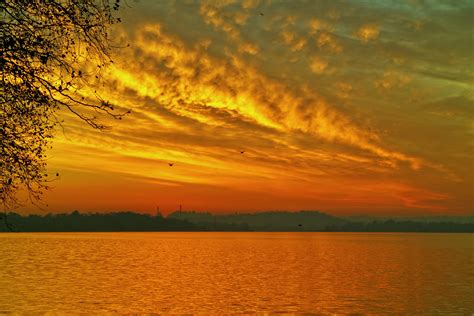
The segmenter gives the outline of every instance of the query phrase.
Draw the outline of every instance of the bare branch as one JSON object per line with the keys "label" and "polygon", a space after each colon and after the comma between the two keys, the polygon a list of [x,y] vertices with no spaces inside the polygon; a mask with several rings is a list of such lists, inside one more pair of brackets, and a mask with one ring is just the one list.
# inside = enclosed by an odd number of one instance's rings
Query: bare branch
{"label": "bare branch", "polygon": [[60,123],[56,115],[57,109],[66,108],[92,127],[101,130],[107,128],[89,113],[88,108],[120,120],[126,113],[116,113],[113,106],[96,94],[86,99],[76,93],[79,89],[90,87],[91,76],[99,77],[101,72],[87,72],[91,60],[97,62],[99,71],[108,65],[111,61],[112,44],[109,38],[110,27],[119,20],[112,15],[119,7],[119,0],[79,0],[75,1],[63,0],[2,0],[0,4],[0,30],[2,45],[0,45],[0,64],[2,83],[0,87],[0,171],[0,200],[5,207],[19,204],[16,194],[20,188],[26,189],[30,200],[35,201],[39,200],[43,191],[47,189],[45,150],[49,148],[55,125]]}

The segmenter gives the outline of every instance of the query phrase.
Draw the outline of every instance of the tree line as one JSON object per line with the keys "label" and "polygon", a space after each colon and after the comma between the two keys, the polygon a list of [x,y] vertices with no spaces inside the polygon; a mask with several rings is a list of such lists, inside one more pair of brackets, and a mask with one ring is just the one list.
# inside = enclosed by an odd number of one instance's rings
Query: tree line
{"label": "tree line", "polygon": [[[271,212],[239,215],[233,214],[239,218],[246,218],[246,221],[228,221],[233,215],[213,215],[211,221],[195,221],[181,217],[172,216],[164,217],[158,214],[156,215],[140,214],[132,212],[99,213],[82,213],[76,211],[69,213],[38,215],[22,215],[11,212],[7,214],[8,222],[1,220],[0,231],[27,232],[120,232],[133,231],[137,232],[170,231],[293,231],[320,232],[435,232],[458,233],[474,233],[474,223],[436,222],[424,222],[387,220],[367,222],[351,222],[344,220],[315,226],[302,222],[298,224],[290,224],[284,227],[269,220],[267,226],[255,225],[252,221],[252,216],[257,217],[259,224],[263,217],[271,218],[277,216],[288,219],[292,216],[300,220],[302,214],[286,212]],[[310,214],[302,213],[307,219]],[[314,212],[320,215],[325,213]],[[210,218],[206,214],[204,218]],[[219,219],[221,217],[227,220]]]}

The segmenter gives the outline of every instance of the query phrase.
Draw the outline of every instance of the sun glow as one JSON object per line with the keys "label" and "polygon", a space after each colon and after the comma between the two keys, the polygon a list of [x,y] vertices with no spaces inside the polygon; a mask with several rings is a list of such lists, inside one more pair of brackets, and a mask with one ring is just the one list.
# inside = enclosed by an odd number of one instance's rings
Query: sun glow
{"label": "sun glow", "polygon": [[[171,210],[180,202],[194,209],[221,211],[276,209],[319,209],[345,213],[357,212],[418,213],[450,211],[465,213],[472,201],[467,189],[472,182],[472,168],[463,174],[462,168],[470,159],[466,146],[473,127],[465,122],[473,101],[462,78],[450,81],[440,78],[452,70],[447,64],[437,75],[428,61],[419,62],[415,53],[398,47],[404,25],[395,12],[384,12],[393,19],[381,24],[363,20],[363,14],[354,21],[346,18],[336,3],[330,11],[308,12],[281,4],[256,4],[252,6],[233,6],[228,3],[199,5],[170,10],[174,20],[162,14],[164,4],[149,4],[154,18],[137,19],[140,8],[133,10],[117,32],[130,47],[121,49],[113,65],[106,70],[98,92],[121,110],[131,110],[131,114],[119,122],[103,118],[113,129],[105,132],[94,131],[64,112],[64,133],[59,132],[51,155],[50,168],[60,170],[65,177],[49,195],[50,204],[57,210],[73,207],[66,199],[84,208],[93,207],[101,188],[113,187],[116,201],[99,205],[94,208],[126,208],[150,211],[159,200]],[[432,43],[439,43],[424,26],[404,40],[413,42],[421,33]],[[458,62],[466,61],[464,47],[457,47]],[[69,188],[91,181],[73,196]],[[448,108],[452,109],[450,123],[441,113]],[[253,9],[269,13],[254,15]],[[289,12],[282,16],[281,5]],[[441,90],[439,80],[445,80]]]}

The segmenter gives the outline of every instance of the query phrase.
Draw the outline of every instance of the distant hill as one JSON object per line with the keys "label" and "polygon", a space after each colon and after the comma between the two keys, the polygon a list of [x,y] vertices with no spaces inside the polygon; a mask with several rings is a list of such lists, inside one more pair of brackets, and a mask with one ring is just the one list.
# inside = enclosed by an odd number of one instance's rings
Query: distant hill
{"label": "distant hill", "polygon": [[240,227],[255,231],[317,231],[324,230],[326,227],[335,225],[339,226],[348,222],[347,220],[336,217],[317,211],[304,211],[294,212],[276,211],[252,213],[240,213],[221,215],[214,215],[210,213],[194,212],[185,212],[177,211],[169,215],[168,218],[186,220],[199,226],[208,228],[211,230],[215,227],[217,228],[226,225],[231,225]]}
{"label": "distant hill", "polygon": [[390,220],[386,220],[367,222],[349,222],[340,226],[331,226],[326,228],[326,231],[341,232],[441,232],[452,233],[459,232],[470,233],[474,232],[474,223],[468,223],[438,222],[439,221],[429,222],[407,221],[388,219]]}
{"label": "distant hill", "polygon": [[385,221],[390,220],[398,222],[405,222],[409,221],[412,222],[435,223],[467,223],[474,224],[474,215],[460,216],[399,216],[395,217],[379,216],[375,216],[358,215],[352,216],[341,217],[351,222],[362,222],[366,223],[376,221]]}

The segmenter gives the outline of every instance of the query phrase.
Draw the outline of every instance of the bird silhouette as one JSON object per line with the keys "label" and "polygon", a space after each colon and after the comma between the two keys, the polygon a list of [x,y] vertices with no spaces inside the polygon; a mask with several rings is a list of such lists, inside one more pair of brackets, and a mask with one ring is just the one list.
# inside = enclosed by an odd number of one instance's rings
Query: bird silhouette
{"label": "bird silhouette", "polygon": [[174,164],[175,163],[168,163],[171,168]]}
{"label": "bird silhouette", "polygon": [[240,151],[240,154],[244,154],[246,152],[244,151]]}
{"label": "bird silhouette", "polygon": [[56,177],[59,177],[59,172],[57,172],[56,175]]}
{"label": "bird silhouette", "polygon": [[260,16],[264,16],[264,13],[260,12]]}

